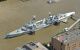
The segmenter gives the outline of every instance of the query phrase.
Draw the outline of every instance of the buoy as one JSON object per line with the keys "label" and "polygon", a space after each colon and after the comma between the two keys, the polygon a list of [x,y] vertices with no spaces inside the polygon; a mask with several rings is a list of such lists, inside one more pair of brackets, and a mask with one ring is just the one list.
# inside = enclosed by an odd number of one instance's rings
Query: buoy
{"label": "buoy", "polygon": [[53,0],[48,0],[49,5],[50,4],[53,3]]}

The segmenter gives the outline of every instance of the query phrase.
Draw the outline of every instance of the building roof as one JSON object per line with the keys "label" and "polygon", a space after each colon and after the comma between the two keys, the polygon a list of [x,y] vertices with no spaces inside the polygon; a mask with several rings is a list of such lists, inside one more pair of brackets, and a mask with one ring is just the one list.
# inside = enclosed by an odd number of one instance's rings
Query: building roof
{"label": "building roof", "polygon": [[32,42],[28,43],[24,45],[23,45],[21,49],[24,50],[49,50],[47,48],[43,46],[40,42]]}
{"label": "building roof", "polygon": [[69,43],[77,39],[80,39],[80,29],[73,29],[75,30],[71,30],[67,32],[65,32],[61,34],[54,37],[52,38],[55,38],[61,42],[65,43]]}
{"label": "building roof", "polygon": [[76,50],[80,50],[80,48],[75,48],[77,49],[73,49]]}

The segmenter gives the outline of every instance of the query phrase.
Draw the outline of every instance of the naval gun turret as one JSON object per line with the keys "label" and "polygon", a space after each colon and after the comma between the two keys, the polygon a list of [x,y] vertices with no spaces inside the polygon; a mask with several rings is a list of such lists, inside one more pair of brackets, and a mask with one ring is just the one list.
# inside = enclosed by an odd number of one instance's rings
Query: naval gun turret
{"label": "naval gun turret", "polygon": [[36,18],[35,14],[32,18],[32,19],[29,23],[24,25],[21,29],[22,31],[26,31],[30,34],[36,33],[35,32],[36,27],[34,23],[35,23]]}
{"label": "naval gun turret", "polygon": [[50,11],[49,13],[48,22],[49,24],[58,25],[60,23],[59,16],[55,15],[52,15]]}
{"label": "naval gun turret", "polygon": [[54,20],[53,24],[56,25],[60,24],[60,21],[58,16],[55,16],[53,22]]}

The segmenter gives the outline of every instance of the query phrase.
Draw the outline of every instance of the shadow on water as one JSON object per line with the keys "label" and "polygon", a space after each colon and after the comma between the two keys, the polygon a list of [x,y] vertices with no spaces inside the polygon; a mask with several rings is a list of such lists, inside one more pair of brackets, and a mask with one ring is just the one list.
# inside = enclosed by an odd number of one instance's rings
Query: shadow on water
{"label": "shadow on water", "polygon": [[6,0],[0,0],[0,2],[4,1],[8,1]]}
{"label": "shadow on water", "polygon": [[14,38],[25,35],[35,35],[35,32],[30,32],[28,33],[24,33],[19,35],[13,36],[7,36],[3,39],[10,39]]}
{"label": "shadow on water", "polygon": [[29,1],[31,0],[19,0],[23,2]]}

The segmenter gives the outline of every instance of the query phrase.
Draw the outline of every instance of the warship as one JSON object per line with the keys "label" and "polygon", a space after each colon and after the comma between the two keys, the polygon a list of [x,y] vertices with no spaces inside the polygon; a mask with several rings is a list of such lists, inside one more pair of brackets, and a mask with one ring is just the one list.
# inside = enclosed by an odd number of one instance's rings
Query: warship
{"label": "warship", "polygon": [[28,34],[33,35],[31,34],[35,33],[35,31],[39,30],[46,27],[53,25],[57,25],[61,22],[62,22],[66,23],[68,19],[69,18],[73,16],[74,14],[75,16],[75,12],[70,12],[62,14],[53,15],[50,13],[49,12],[49,17],[47,18],[41,19],[43,20],[35,21],[35,15],[33,18],[29,23],[27,23],[21,27],[11,32],[6,34],[4,37],[5,38],[11,38],[16,37],[21,35]]}

